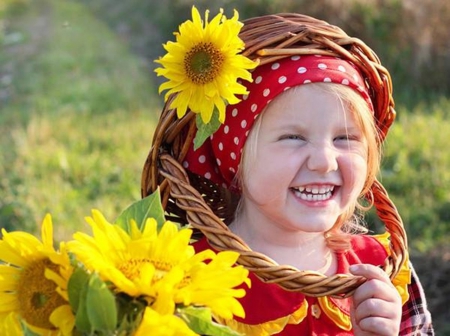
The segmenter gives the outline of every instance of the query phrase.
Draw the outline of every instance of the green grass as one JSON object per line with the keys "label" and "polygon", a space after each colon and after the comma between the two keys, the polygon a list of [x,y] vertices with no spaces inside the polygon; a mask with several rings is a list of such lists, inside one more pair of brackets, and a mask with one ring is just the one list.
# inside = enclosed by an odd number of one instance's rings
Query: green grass
{"label": "green grass", "polygon": [[141,60],[129,52],[126,46],[104,25],[93,17],[85,7],[69,1],[41,1],[32,2],[18,14],[6,34],[17,34],[22,37],[13,45],[6,45],[0,67],[13,63],[12,80],[7,89],[10,94],[7,102],[3,104],[0,119],[0,189],[3,196],[0,201],[0,226],[9,229],[18,229],[37,232],[44,215],[49,211],[54,218],[56,239],[67,238],[75,229],[84,226],[84,216],[89,215],[92,208],[99,208],[108,218],[113,219],[130,203],[140,197],[140,174],[148,150],[159,109],[160,99],[155,97],[156,90],[152,82],[150,73]]}
{"label": "green grass", "polygon": [[382,181],[396,205],[401,215],[410,238],[412,248],[421,252],[425,252],[440,244],[447,244],[450,237],[450,169],[450,153],[447,149],[450,138],[450,118],[447,111],[450,107],[450,99],[444,98],[436,101],[434,105],[429,104],[419,105],[411,112],[400,108],[398,121],[393,126],[386,143],[382,174]]}
{"label": "green grass", "polygon": [[12,162],[2,164],[6,171],[1,172],[1,176],[8,176],[7,180],[2,181],[2,188],[6,196],[2,201],[2,226],[12,225],[3,221],[11,220],[18,228],[34,232],[46,212],[51,212],[55,220],[58,238],[66,238],[74,228],[83,226],[84,216],[89,214],[92,208],[100,209],[108,218],[113,219],[130,203],[139,198],[140,173],[149,145],[153,122],[143,110],[132,112],[119,111],[109,113],[107,117],[71,114],[63,116],[49,117],[33,117],[25,127],[17,127],[12,130],[12,145],[16,154]]}
{"label": "green grass", "polygon": [[18,30],[11,33],[20,33],[23,37],[21,43],[15,47],[23,52],[14,54],[21,66],[15,73],[15,93],[13,106],[25,112],[27,117],[30,113],[42,112],[48,114],[74,112],[102,113],[121,108],[131,110],[148,105],[153,97],[154,90],[150,82],[151,76],[150,72],[146,72],[145,64],[130,53],[126,45],[120,41],[107,26],[96,20],[84,6],[68,1],[37,0],[30,5],[28,10],[12,28]]}

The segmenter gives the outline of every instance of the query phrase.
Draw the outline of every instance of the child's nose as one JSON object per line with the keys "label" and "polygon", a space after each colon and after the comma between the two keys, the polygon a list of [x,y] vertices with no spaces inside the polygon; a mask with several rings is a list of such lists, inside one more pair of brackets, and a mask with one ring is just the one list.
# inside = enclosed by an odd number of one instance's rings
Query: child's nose
{"label": "child's nose", "polygon": [[307,162],[307,166],[311,171],[315,171],[323,173],[334,171],[338,169],[337,154],[335,150],[331,146],[322,144],[316,145],[311,147],[309,155]]}

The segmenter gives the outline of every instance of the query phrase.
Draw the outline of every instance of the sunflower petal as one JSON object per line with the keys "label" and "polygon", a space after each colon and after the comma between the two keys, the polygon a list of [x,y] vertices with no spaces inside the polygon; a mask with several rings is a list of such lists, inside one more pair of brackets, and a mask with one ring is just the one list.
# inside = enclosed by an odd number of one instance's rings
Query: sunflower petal
{"label": "sunflower petal", "polygon": [[53,228],[52,219],[50,214],[47,214],[44,218],[41,228],[41,235],[44,248],[45,249],[49,251],[54,251],[53,240]]}
{"label": "sunflower petal", "polygon": [[17,311],[19,308],[19,303],[17,297],[17,296],[12,293],[4,293],[0,292],[0,313],[3,313],[13,311]]}
{"label": "sunflower petal", "polygon": [[62,332],[62,336],[68,336],[72,335],[72,332],[75,325],[75,319],[72,313],[70,305],[62,305],[53,311],[53,312],[50,316],[50,322]]}

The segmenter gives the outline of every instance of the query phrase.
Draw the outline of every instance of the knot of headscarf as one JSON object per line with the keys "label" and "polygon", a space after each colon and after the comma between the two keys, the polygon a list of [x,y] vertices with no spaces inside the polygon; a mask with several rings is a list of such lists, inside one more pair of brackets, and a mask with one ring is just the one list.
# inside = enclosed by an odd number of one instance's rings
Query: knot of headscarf
{"label": "knot of headscarf", "polygon": [[183,163],[184,168],[213,182],[231,190],[236,189],[233,185],[240,161],[243,148],[254,121],[264,109],[276,96],[290,88],[300,85],[323,82],[328,83],[335,83],[345,85],[355,90],[365,99],[372,111],[373,106],[364,80],[358,70],[351,62],[335,57],[315,55],[289,57],[257,67],[252,73],[253,82],[244,83],[249,93],[237,104],[227,106],[225,123],[208,139],[196,150],[191,146]]}

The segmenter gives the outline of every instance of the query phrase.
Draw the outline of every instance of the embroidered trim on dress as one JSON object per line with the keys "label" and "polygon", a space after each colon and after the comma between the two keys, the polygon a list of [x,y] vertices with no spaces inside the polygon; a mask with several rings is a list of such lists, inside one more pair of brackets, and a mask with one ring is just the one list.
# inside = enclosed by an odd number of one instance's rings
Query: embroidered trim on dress
{"label": "embroidered trim on dress", "polygon": [[308,307],[308,303],[306,298],[302,303],[299,309],[288,315],[274,320],[255,325],[247,324],[233,320],[227,320],[216,318],[219,323],[224,324],[228,326],[232,329],[247,336],[266,336],[275,334],[280,332],[284,329],[287,324],[300,324],[307,315]]}
{"label": "embroidered trim on dress", "polygon": [[318,302],[321,308],[325,313],[328,317],[330,319],[340,328],[346,331],[350,331],[352,329],[352,325],[350,316],[345,313],[328,298],[330,297],[318,297]]}

